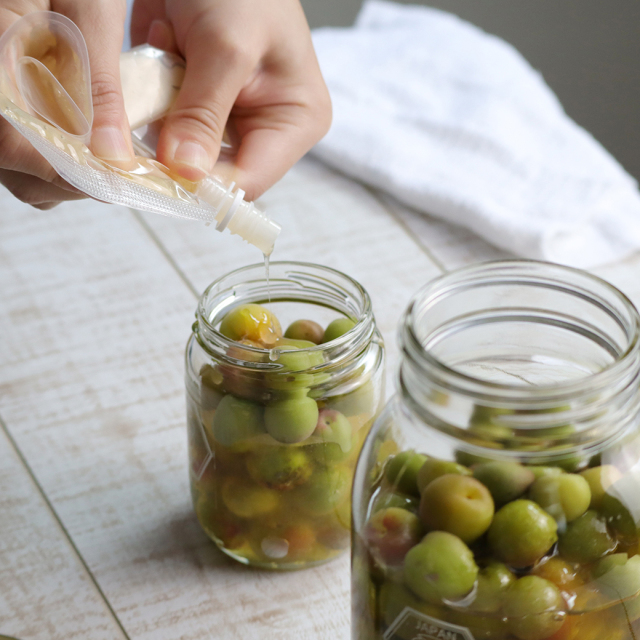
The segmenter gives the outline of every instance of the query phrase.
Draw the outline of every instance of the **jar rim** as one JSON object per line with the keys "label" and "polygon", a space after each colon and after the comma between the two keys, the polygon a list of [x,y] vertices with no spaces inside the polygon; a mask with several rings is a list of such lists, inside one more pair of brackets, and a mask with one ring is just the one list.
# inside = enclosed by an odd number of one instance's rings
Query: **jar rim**
{"label": "jar rim", "polygon": [[[444,274],[432,280],[424,286],[412,297],[399,330],[400,346],[406,356],[425,373],[438,375],[459,387],[463,387],[465,392],[474,397],[483,398],[507,397],[516,402],[526,396],[526,400],[563,397],[590,386],[599,388],[627,372],[630,366],[637,366],[637,358],[640,351],[640,317],[635,306],[629,298],[615,286],[598,276],[573,267],[535,260],[513,260],[507,259],[486,262],[465,267]],[[626,322],[609,303],[595,293],[584,289],[582,294],[610,315],[625,332],[627,343],[626,348],[611,362],[599,370],[576,379],[525,387],[517,384],[491,381],[465,373],[446,363],[425,348],[417,333],[416,326],[416,311],[418,306],[431,302],[464,283],[470,285],[477,279],[492,275],[499,275],[512,285],[524,278],[530,283],[553,281],[548,275],[543,278],[542,269],[553,275],[567,275],[567,280],[556,279],[558,285],[570,286],[570,278],[578,279],[604,289],[628,315]]]}
{"label": "jar rim", "polygon": [[[323,305],[345,314],[345,309],[339,308],[337,302],[340,298],[353,300],[357,295],[358,313],[348,317],[355,319],[355,325],[341,336],[327,343],[295,350],[300,353],[330,352],[329,362],[322,365],[315,365],[314,370],[323,369],[359,350],[360,346],[369,342],[375,331],[371,300],[367,291],[357,280],[334,268],[310,262],[298,261],[269,261],[271,297],[266,300],[268,292],[266,276],[260,281],[264,286],[263,295],[255,296],[245,302],[271,303],[283,301],[292,302],[291,294],[285,298],[279,297],[272,284],[278,279],[270,277],[275,269],[292,269],[297,278],[290,278],[290,283],[297,283],[303,292],[305,285],[304,280],[312,281],[318,286],[323,275],[335,297],[336,305],[330,305],[325,299]],[[233,291],[238,284],[233,285],[234,280],[240,281],[244,275],[249,275],[252,271],[265,270],[265,263],[254,263],[231,271],[213,281],[205,290],[199,299],[196,311],[196,325],[201,324],[203,329],[199,333],[204,339],[203,347],[214,352],[217,357],[225,357],[231,346],[237,349],[240,345],[242,350],[251,353],[264,355],[272,350],[239,343],[221,334],[217,327],[220,311],[225,308],[230,308],[238,303],[232,297],[211,308],[213,291],[219,289],[218,295],[227,290]],[[273,361],[254,368],[263,370],[265,366],[278,367],[277,363]],[[245,366],[250,369],[252,364],[260,364],[246,361]],[[310,298],[300,297],[299,301],[311,301]],[[222,288],[227,282],[231,284],[228,289]]]}

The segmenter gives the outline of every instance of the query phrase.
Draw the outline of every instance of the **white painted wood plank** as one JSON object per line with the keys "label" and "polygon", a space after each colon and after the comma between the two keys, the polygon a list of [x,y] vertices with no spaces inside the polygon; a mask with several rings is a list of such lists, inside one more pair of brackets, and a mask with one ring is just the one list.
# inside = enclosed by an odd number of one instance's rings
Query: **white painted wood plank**
{"label": "white painted wood plank", "polygon": [[[260,203],[283,228],[271,260],[300,260],[320,263],[338,269],[355,278],[367,289],[372,299],[375,316],[386,343],[388,356],[388,392],[391,388],[398,359],[396,332],[398,322],[412,295],[426,282],[440,274],[440,270],[378,199],[365,188],[328,168],[318,161],[305,158],[292,169],[285,178],[265,195]],[[226,232],[222,235],[213,229],[151,214],[143,214],[145,221],[197,291],[203,291],[210,282],[232,269],[262,260],[262,253]]]}
{"label": "white painted wood plank", "polygon": [[453,225],[405,206],[386,194],[378,193],[379,197],[387,206],[402,222],[408,230],[442,268],[449,271],[471,264],[493,260],[514,258],[514,255],[492,245],[470,231],[461,227]]}
{"label": "white painted wood plank", "polygon": [[[188,493],[182,357],[196,300],[130,212],[93,203],[78,203],[43,213],[12,204],[0,208],[0,295],[4,301],[0,318],[0,394],[5,421],[83,557],[131,639],[269,638],[322,640],[348,637],[349,579],[347,558],[304,573],[272,574],[247,570],[222,556],[204,536],[193,517]],[[380,277],[398,266],[383,267],[373,261]],[[413,256],[407,262],[412,266],[430,267]],[[6,193],[0,205],[10,203]]]}
{"label": "white painted wood plank", "polygon": [[113,640],[125,637],[70,542],[35,485],[4,431],[0,428],[0,562],[0,633],[26,640]]}

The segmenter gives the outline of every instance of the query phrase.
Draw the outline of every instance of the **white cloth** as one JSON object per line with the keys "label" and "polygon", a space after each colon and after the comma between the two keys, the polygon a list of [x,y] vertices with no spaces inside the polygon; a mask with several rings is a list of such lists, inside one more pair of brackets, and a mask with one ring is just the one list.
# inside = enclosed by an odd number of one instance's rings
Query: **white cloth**
{"label": "white cloth", "polygon": [[511,45],[450,14],[436,9],[368,0],[352,29],[322,28],[312,34],[320,64],[333,100],[334,116],[330,132],[313,150],[319,158],[350,176],[388,192],[410,207],[468,228],[494,244],[523,257],[553,261],[579,267],[589,267],[615,260],[640,247],[640,194],[636,183],[595,139],[565,114],[560,103],[541,77]]}

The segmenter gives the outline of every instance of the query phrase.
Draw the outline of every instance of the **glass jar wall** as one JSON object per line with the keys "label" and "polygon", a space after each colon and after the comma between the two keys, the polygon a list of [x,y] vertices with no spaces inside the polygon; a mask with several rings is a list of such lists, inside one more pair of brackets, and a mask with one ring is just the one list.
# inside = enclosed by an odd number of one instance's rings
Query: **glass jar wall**
{"label": "glass jar wall", "polygon": [[[274,569],[296,569],[326,562],[349,547],[351,485],[357,457],[383,399],[384,359],[383,343],[375,324],[368,293],[356,282],[334,269],[304,263],[272,262],[267,283],[263,264],[237,270],[211,284],[201,298],[186,353],[186,377],[191,489],[194,506],[202,528],[224,552],[242,563]],[[313,320],[309,323],[290,324],[300,320]]]}
{"label": "glass jar wall", "polygon": [[580,271],[542,263],[518,262],[489,263],[451,273],[427,285],[411,302],[400,330],[403,355],[398,392],[374,424],[358,462],[353,491],[352,623],[354,640],[445,638],[462,640],[631,640],[640,637],[640,543],[639,316],[629,299],[607,283]]}

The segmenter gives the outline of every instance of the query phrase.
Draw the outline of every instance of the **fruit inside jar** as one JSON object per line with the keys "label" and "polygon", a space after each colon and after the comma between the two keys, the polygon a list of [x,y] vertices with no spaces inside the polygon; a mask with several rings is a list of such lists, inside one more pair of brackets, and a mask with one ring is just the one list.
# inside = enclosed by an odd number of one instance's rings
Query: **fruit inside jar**
{"label": "fruit inside jar", "polygon": [[[325,563],[349,548],[351,483],[358,454],[382,401],[382,358],[380,345],[343,361],[333,355],[335,347],[345,343],[358,321],[317,305],[275,301],[271,304],[248,303],[231,308],[215,328],[226,344],[224,356],[202,360],[192,385],[188,380],[188,422],[191,466],[190,479],[195,510],[201,526],[224,552],[243,563],[270,569],[295,569]],[[323,323],[299,317],[302,311]],[[284,329],[279,319],[288,319]]]}
{"label": "fruit inside jar", "polygon": [[607,455],[567,456],[531,464],[510,459],[472,457],[462,448],[449,461],[433,457],[427,452],[399,449],[391,439],[378,445],[377,481],[373,485],[364,526],[353,536],[353,596],[354,638],[365,640],[414,639],[421,628],[427,637],[476,640],[632,640],[640,636],[640,572],[639,537],[632,506],[637,499],[630,489],[638,486],[634,470],[603,462]]}

